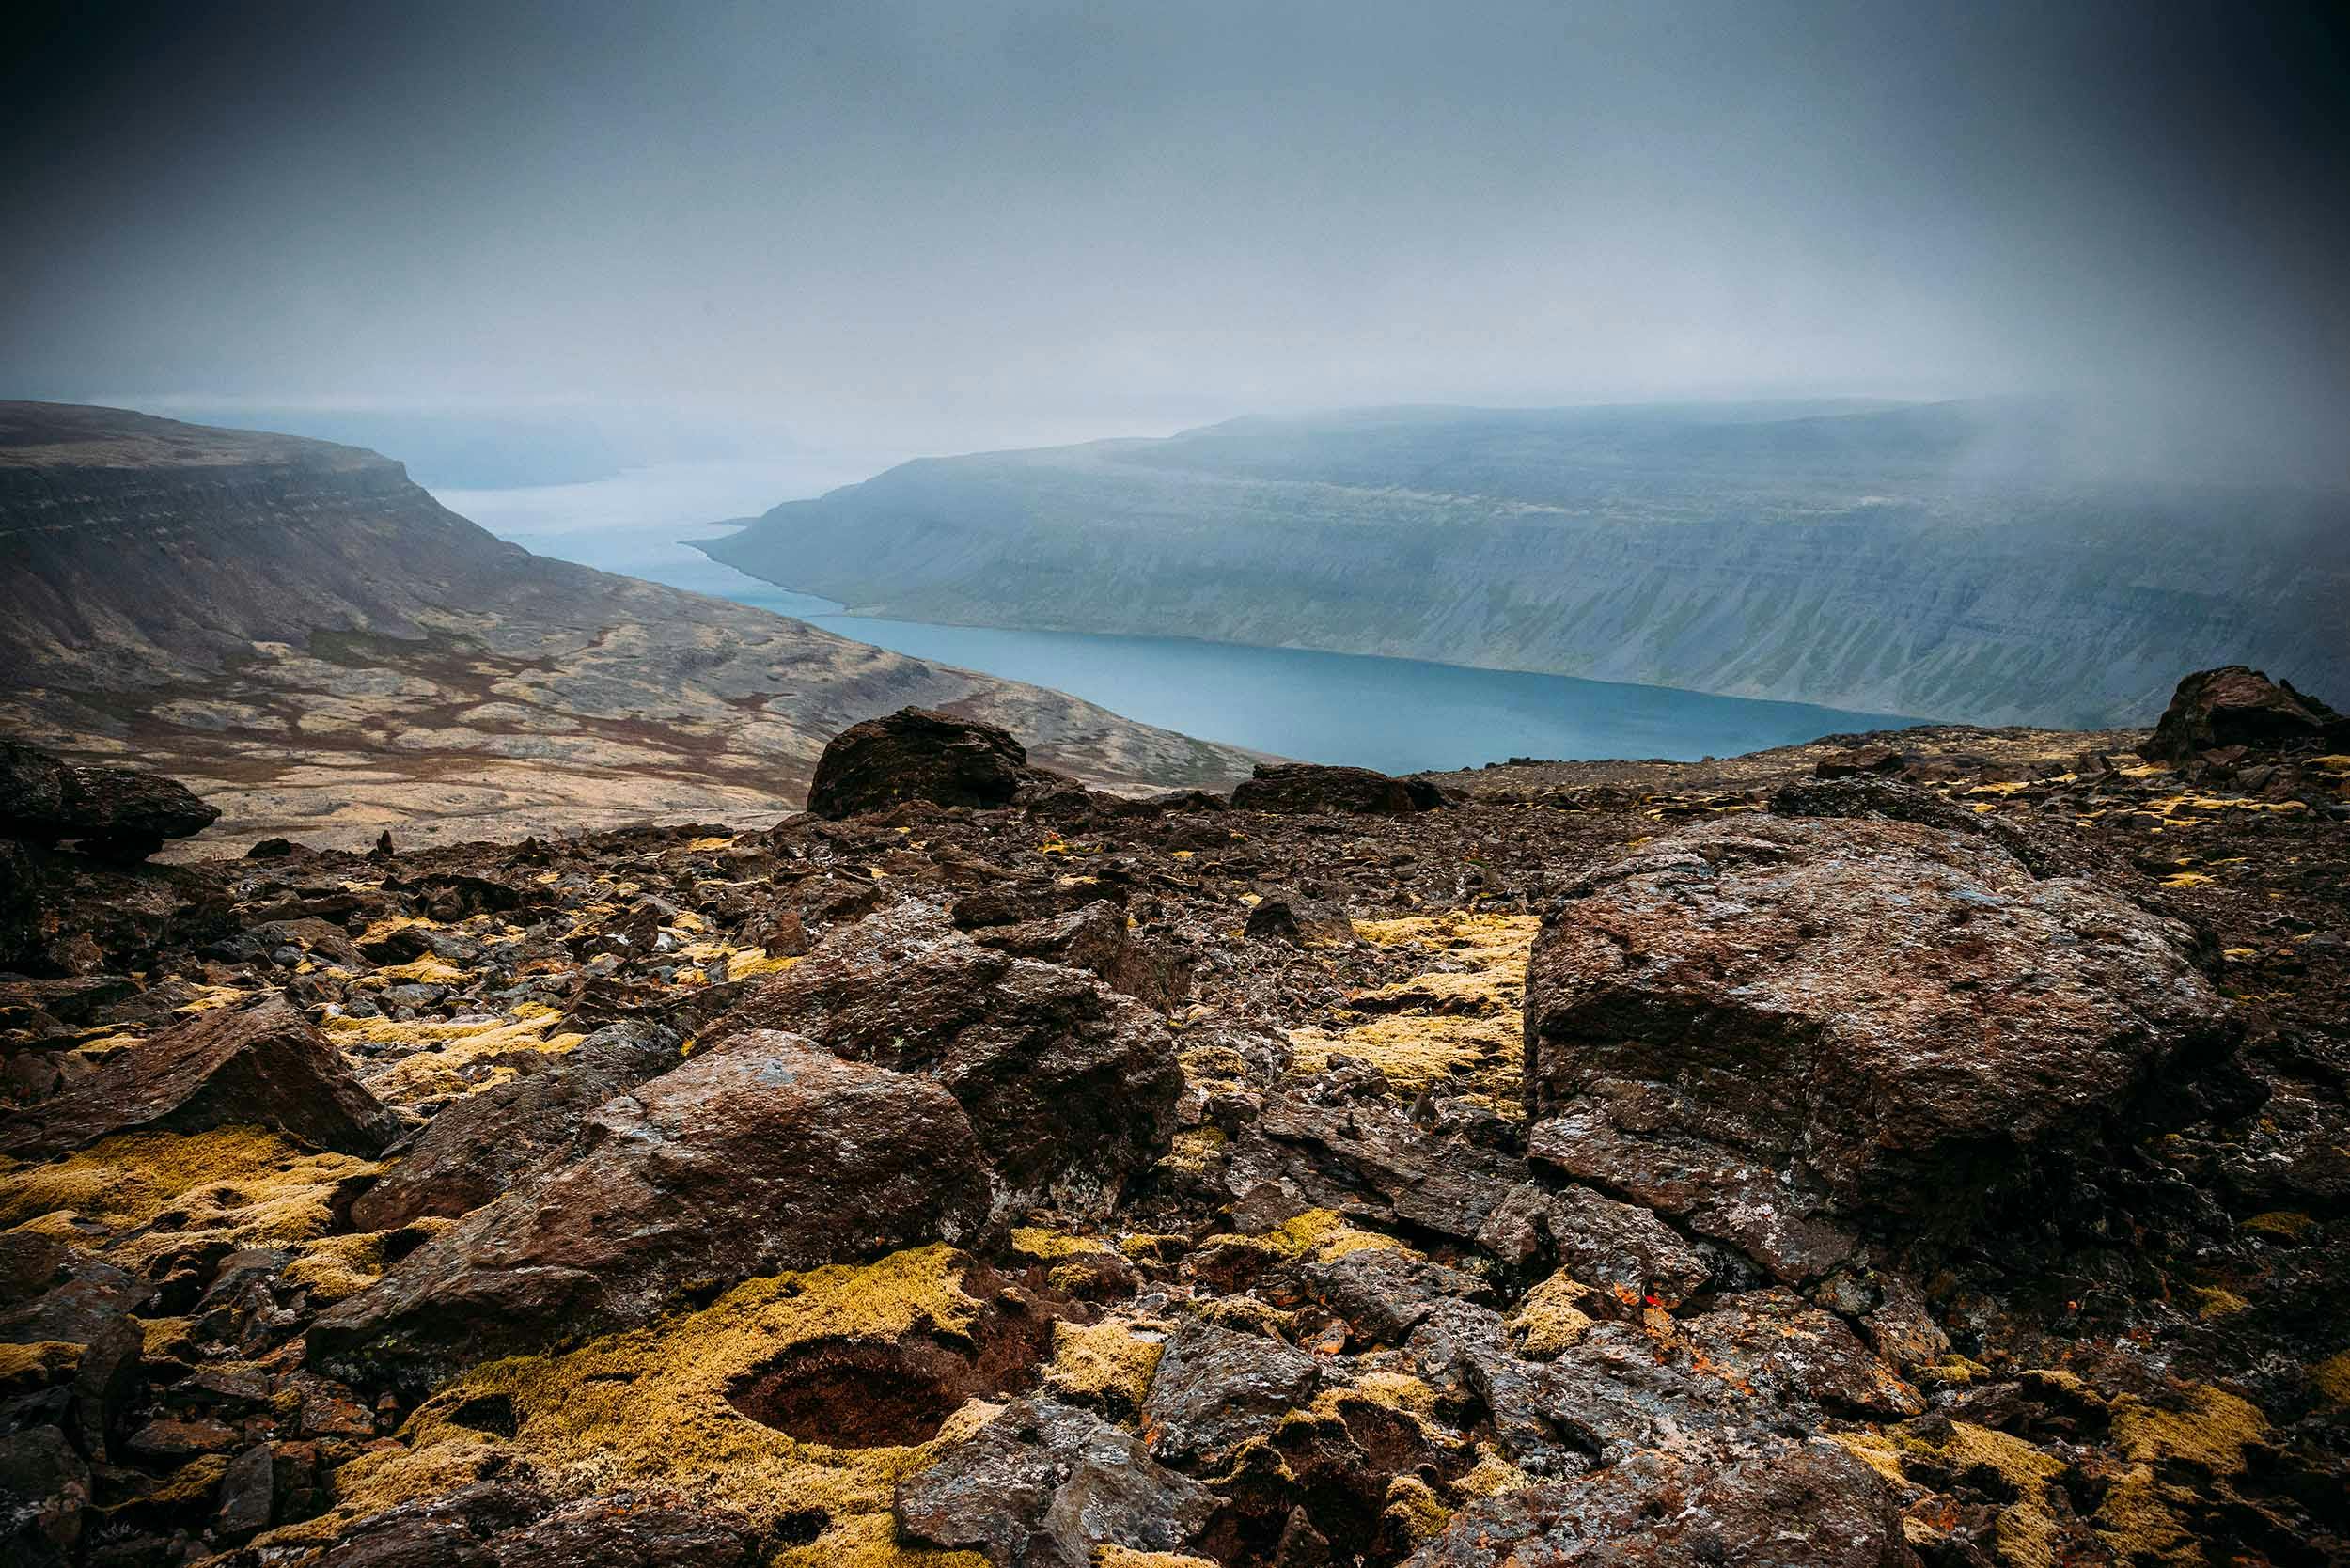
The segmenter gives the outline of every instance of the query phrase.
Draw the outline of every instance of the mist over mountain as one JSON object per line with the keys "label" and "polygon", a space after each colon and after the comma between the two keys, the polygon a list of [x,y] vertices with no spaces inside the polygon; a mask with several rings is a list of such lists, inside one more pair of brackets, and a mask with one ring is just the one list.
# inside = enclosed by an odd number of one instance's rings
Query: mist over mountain
{"label": "mist over mountain", "polygon": [[1170,437],[919,461],[820,498],[779,505],[742,533],[698,547],[739,569],[887,618],[1100,632],[1135,632],[1421,658],[1985,723],[2141,724],[2161,709],[2180,664],[2264,663],[2350,686],[2342,606],[2350,603],[2350,492],[2286,486],[2190,484],[2108,471],[2092,433],[2041,401],[1915,405],[1671,405],[1548,410],[1406,408],[1233,421]]}

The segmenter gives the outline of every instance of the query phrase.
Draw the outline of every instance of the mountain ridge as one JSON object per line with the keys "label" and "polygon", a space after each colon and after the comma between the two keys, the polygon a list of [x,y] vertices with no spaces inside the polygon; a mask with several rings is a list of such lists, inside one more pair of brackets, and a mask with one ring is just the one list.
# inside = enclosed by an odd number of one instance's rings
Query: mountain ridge
{"label": "mountain ridge", "polygon": [[1135,788],[1229,781],[1248,772],[1250,755],[1134,723],[1067,696],[874,649],[770,613],[528,554],[447,510],[408,479],[401,464],[364,449],[67,405],[0,403],[0,561],[17,590],[17,614],[0,626],[1,724],[91,761],[134,757],[172,770],[224,809],[227,831],[372,836],[403,825],[458,836],[517,825],[530,831],[721,815],[754,820],[796,810],[823,739],[852,722],[909,705],[947,709],[1038,736],[1038,761],[1104,786]]}
{"label": "mountain ridge", "polygon": [[1541,672],[1982,723],[2125,724],[2150,720],[2182,664],[2246,663],[2308,669],[2332,684],[2350,680],[2333,607],[2350,594],[2350,499],[2329,492],[2235,486],[2189,488],[2081,476],[2069,430],[2038,402],[1913,404],[1764,418],[1757,406],[1511,410],[1402,409],[1230,421],[1165,437],[916,461],[858,484],[774,509],[742,533],[697,545],[734,568],[889,618],[1028,629],[1174,635]]}

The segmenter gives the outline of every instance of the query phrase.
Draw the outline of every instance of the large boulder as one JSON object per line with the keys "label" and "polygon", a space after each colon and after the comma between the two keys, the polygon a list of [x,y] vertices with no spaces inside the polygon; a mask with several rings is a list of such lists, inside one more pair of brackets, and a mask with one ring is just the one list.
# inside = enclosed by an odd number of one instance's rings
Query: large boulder
{"label": "large boulder", "polygon": [[1299,763],[1258,764],[1251,777],[1236,786],[1231,798],[1232,808],[1274,813],[1301,814],[1361,813],[1401,815],[1434,808],[1445,804],[1438,787],[1421,778],[1398,778],[1366,768]]}
{"label": "large boulder", "polygon": [[387,1175],[352,1203],[352,1224],[366,1231],[393,1230],[423,1216],[458,1217],[493,1200],[536,1166],[573,1152],[589,1117],[601,1105],[678,1062],[681,1037],[670,1029],[644,1023],[623,1022],[606,1026],[543,1068],[458,1099],[437,1113],[404,1149]]}
{"label": "large boulder", "polygon": [[[2079,880],[2035,880],[2019,861],[1983,839],[1894,821],[1747,819],[1690,827],[1592,873],[1547,920],[1529,959],[1526,1003],[1526,1094],[1530,1124],[1606,1121],[1632,1135],[1705,1140],[1743,1185],[1809,1183],[1846,1212],[1919,1217],[1960,1215],[1989,1195],[2024,1190],[2057,1162],[2095,1159],[2109,1137],[2142,1131],[2163,1112],[2158,1085],[2231,1049],[2236,1025],[2189,957],[2187,931]],[[1695,1198],[1664,1190],[1696,1179],[1687,1153],[1664,1162],[1651,1202],[1677,1210]]]}
{"label": "large boulder", "polygon": [[2239,745],[2260,748],[2302,742],[2323,745],[2350,744],[2350,718],[2284,682],[2272,682],[2265,674],[2244,666],[2231,666],[2189,674],[2180,683],[2152,736],[2138,749],[2149,760],[2183,761],[2207,750]]}
{"label": "large boulder", "polygon": [[861,722],[831,739],[820,758],[810,787],[807,808],[822,817],[840,819],[916,801],[948,807],[996,808],[1008,805],[1022,785],[1051,776],[1027,764],[1025,747],[1006,730],[994,725],[936,711],[907,707],[886,716]]}
{"label": "large boulder", "polygon": [[24,743],[0,738],[0,836],[45,845],[61,840],[74,840],[85,853],[109,859],[144,859],[168,839],[196,834],[218,819],[220,812],[175,780],[125,768],[73,765]]}
{"label": "large boulder", "polygon": [[705,1031],[715,1051],[738,1049],[730,1037],[746,1030],[791,1029],[844,1058],[933,1079],[959,1101],[1004,1186],[1000,1201],[1015,1212],[1048,1200],[1072,1213],[1106,1213],[1128,1177],[1154,1162],[1171,1144],[1182,1078],[1171,1034],[1153,1011],[1075,968],[1024,959],[979,944],[920,907],[908,905],[835,932],[790,970],[759,984],[744,1001]]}
{"label": "large boulder", "polygon": [[249,1009],[209,1011],[110,1057],[94,1074],[0,1136],[0,1152],[22,1159],[55,1155],[115,1133],[146,1130],[189,1133],[245,1123],[282,1131],[317,1149],[373,1156],[404,1129],[400,1120],[357,1083],[340,1053],[281,996]]}
{"label": "large boulder", "polygon": [[928,1080],[838,1058],[794,1035],[744,1035],[595,1109],[575,1158],[541,1167],[405,1260],[377,1284],[334,1308],[310,1328],[308,1358],[336,1376],[423,1388],[478,1359],[649,1320],[693,1293],[721,1290],[748,1278],[866,1258],[918,1243],[979,1239],[989,1216],[990,1180],[970,1123],[949,1094]]}

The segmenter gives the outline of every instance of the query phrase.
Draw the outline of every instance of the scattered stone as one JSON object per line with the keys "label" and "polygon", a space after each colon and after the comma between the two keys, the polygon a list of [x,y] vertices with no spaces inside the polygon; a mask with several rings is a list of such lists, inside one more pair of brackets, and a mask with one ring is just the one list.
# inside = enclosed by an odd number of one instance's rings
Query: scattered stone
{"label": "scattered stone", "polygon": [[1230,802],[1232,809],[1291,814],[1318,813],[1363,813],[1402,815],[1437,808],[1446,803],[1436,785],[1418,778],[1397,778],[1365,768],[1301,763],[1262,763],[1255,765],[1252,777],[1235,787]]}
{"label": "scattered stone", "polygon": [[1025,746],[998,726],[910,706],[890,715],[856,724],[833,738],[821,756],[808,792],[808,810],[836,821],[916,801],[945,807],[997,808],[1010,804],[1016,791],[1044,771],[1028,766]]}
{"label": "scattered stone", "polygon": [[210,1011],[114,1055],[84,1085],[43,1105],[37,1115],[0,1137],[0,1151],[19,1159],[58,1154],[110,1134],[137,1129],[188,1133],[238,1123],[281,1130],[319,1149],[362,1154],[378,1153],[400,1130],[400,1121],[356,1082],[340,1053],[281,997],[251,1009]]}
{"label": "scattered stone", "polygon": [[2011,856],[1979,840],[1902,823],[1761,819],[1688,827],[1590,875],[1542,931],[1529,964],[1526,1008],[1528,1114],[1537,1122],[1614,1085],[1652,1086],[1637,1097],[1642,1126],[1614,1116],[1619,1133],[1669,1132],[1729,1147],[1771,1170],[1792,1164],[1845,1209],[1919,1220],[1963,1218],[1993,1196],[2039,1189],[2051,1168],[2159,1124],[2167,1105],[2159,1087],[2228,1052],[2237,1028],[2190,959],[2186,932],[2080,882],[2036,881]]}
{"label": "scattered stone", "polygon": [[1167,1029],[1149,1010],[1108,990],[1085,972],[995,952],[919,910],[880,916],[831,934],[809,956],[755,989],[744,1002],[706,1032],[725,1051],[742,1030],[795,1030],[844,1058],[933,1078],[961,1103],[1005,1187],[1006,1213],[1049,1200],[1074,1214],[1106,1212],[1129,1176],[1150,1166],[1170,1144],[1182,1075]]}
{"label": "scattered stone", "polygon": [[931,1240],[977,1240],[990,1213],[990,1183],[971,1124],[948,1092],[925,1079],[838,1058],[796,1036],[763,1030],[745,1033],[593,1111],[578,1156],[539,1169],[395,1266],[381,1282],[330,1309],[308,1331],[309,1364],[367,1386],[386,1379],[418,1391],[478,1358],[646,1321],[697,1293],[714,1292],[750,1277],[849,1261]]}
{"label": "scattered stone", "polygon": [[2350,745],[2350,717],[2295,689],[2289,682],[2276,681],[2243,665],[2195,672],[2182,680],[2151,737],[2139,748],[2139,754],[2154,760],[2185,761],[2205,752],[2234,746],[2264,750],[2302,742],[2323,746]]}
{"label": "scattered stone", "polygon": [[1251,909],[1244,927],[1245,934],[1252,938],[1280,940],[1302,946],[1329,943],[1350,943],[1355,940],[1355,928],[1346,909],[1333,902],[1315,899],[1290,890],[1276,890],[1263,895]]}
{"label": "scattered stone", "polygon": [[1134,1553],[1182,1551],[1198,1540],[1214,1514],[1218,1499],[1210,1490],[1157,1463],[1138,1437],[1093,1414],[1041,1398],[1010,1404],[973,1437],[950,1449],[936,1464],[899,1483],[893,1511],[904,1535],[923,1544],[979,1551],[1000,1568],[1093,1568],[1101,1547],[1119,1547]]}

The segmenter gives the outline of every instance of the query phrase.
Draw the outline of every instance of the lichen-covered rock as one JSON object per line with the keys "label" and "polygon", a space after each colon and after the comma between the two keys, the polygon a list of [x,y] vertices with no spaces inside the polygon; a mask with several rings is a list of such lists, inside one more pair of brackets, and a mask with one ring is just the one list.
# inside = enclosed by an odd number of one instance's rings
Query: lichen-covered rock
{"label": "lichen-covered rock", "polygon": [[1218,1499],[1210,1490],[1155,1462],[1139,1438],[1098,1416],[1044,1399],[1030,1399],[1009,1405],[973,1437],[948,1450],[938,1462],[898,1484],[895,1515],[902,1533],[916,1543],[979,1551],[1000,1568],[1092,1568],[1098,1547],[1122,1547],[1135,1552],[1179,1552],[1196,1541],[1214,1515]]}
{"label": "lichen-covered rock", "polygon": [[1154,1373],[1142,1413],[1154,1453],[1175,1461],[1210,1460],[1228,1454],[1246,1439],[1267,1430],[1308,1400],[1320,1380],[1320,1370],[1311,1355],[1259,1334],[1242,1333],[1197,1321],[1185,1324],[1169,1341]]}
{"label": "lichen-covered rock", "polygon": [[1528,962],[1525,1092],[1534,1123],[1630,1084],[1659,1130],[1702,1138],[1772,1171],[1791,1167],[1843,1208],[1918,1219],[1964,1215],[1988,1195],[2017,1190],[2060,1158],[2094,1158],[2105,1138],[2139,1131],[2162,1115],[2157,1086],[2230,1049],[2236,1026],[2190,960],[2186,931],[2081,881],[2034,879],[2016,859],[1980,839],[1896,822],[1756,819],[1690,827],[1592,873],[1546,925]]}
{"label": "lichen-covered rock", "polygon": [[318,1149],[373,1155],[402,1130],[401,1121],[358,1083],[337,1050],[281,997],[241,1011],[211,1010],[115,1055],[80,1086],[55,1098],[0,1138],[0,1152],[24,1159],[57,1154],[114,1133],[146,1129],[185,1133],[248,1123],[285,1132]]}
{"label": "lichen-covered rock", "polygon": [[1830,1441],[1768,1444],[1726,1462],[1681,1459],[1660,1452],[1644,1452],[1589,1477],[1523,1488],[1478,1503],[1459,1513],[1443,1534],[1409,1560],[1414,1568],[1503,1568],[1503,1564],[1567,1568],[1911,1568],[1917,1560],[1905,1543],[1892,1496],[1872,1469]]}
{"label": "lichen-covered rock", "polygon": [[352,1221],[366,1231],[389,1231],[424,1216],[458,1217],[495,1199],[527,1170],[572,1150],[591,1113],[604,1102],[677,1063],[681,1038],[671,1030],[651,1025],[623,1022],[599,1029],[564,1057],[539,1071],[460,1098],[436,1114],[403,1149],[388,1174],[352,1203]]}
{"label": "lichen-covered rock", "polygon": [[914,801],[947,807],[995,808],[1010,804],[1019,788],[1044,773],[1028,765],[1025,747],[1000,726],[910,706],[884,717],[864,721],[832,738],[821,756],[808,792],[808,810],[825,818],[841,819]]}
{"label": "lichen-covered rock", "polygon": [[337,1375],[423,1387],[481,1357],[648,1320],[686,1295],[761,1275],[873,1256],[924,1241],[968,1241],[982,1233],[990,1209],[990,1180],[969,1121],[949,1095],[927,1080],[841,1058],[796,1036],[765,1031],[745,1034],[595,1109],[575,1158],[544,1167],[398,1264],[381,1282],[333,1309],[309,1329],[308,1358]]}
{"label": "lichen-covered rock", "polygon": [[0,836],[42,844],[71,839],[86,853],[105,859],[136,861],[158,850],[166,839],[196,835],[219,818],[220,812],[175,780],[125,768],[73,765],[24,743],[0,738]]}
{"label": "lichen-covered rock", "polygon": [[960,1102],[1005,1188],[1003,1202],[1013,1210],[1049,1200],[1073,1212],[1101,1212],[1114,1202],[1125,1180],[1155,1161],[1170,1145],[1182,1076],[1169,1030],[1151,1011],[1077,969],[1023,959],[981,946],[924,911],[906,908],[829,934],[808,957],[759,987],[705,1034],[720,1051],[735,1049],[729,1038],[745,1029],[792,1029],[844,1058],[933,1079]]}
{"label": "lichen-covered rock", "polygon": [[2269,747],[2303,742],[2324,745],[2350,741],[2350,717],[2285,682],[2241,665],[2191,673],[2182,680],[2151,737],[2138,748],[2150,760],[2184,761],[2208,750],[2231,746]]}
{"label": "lichen-covered rock", "polygon": [[1363,813],[1403,815],[1442,807],[1445,801],[1437,786],[1423,779],[1393,777],[1366,768],[1302,763],[1262,763],[1255,765],[1252,777],[1235,786],[1230,803],[1234,809],[1281,813]]}

